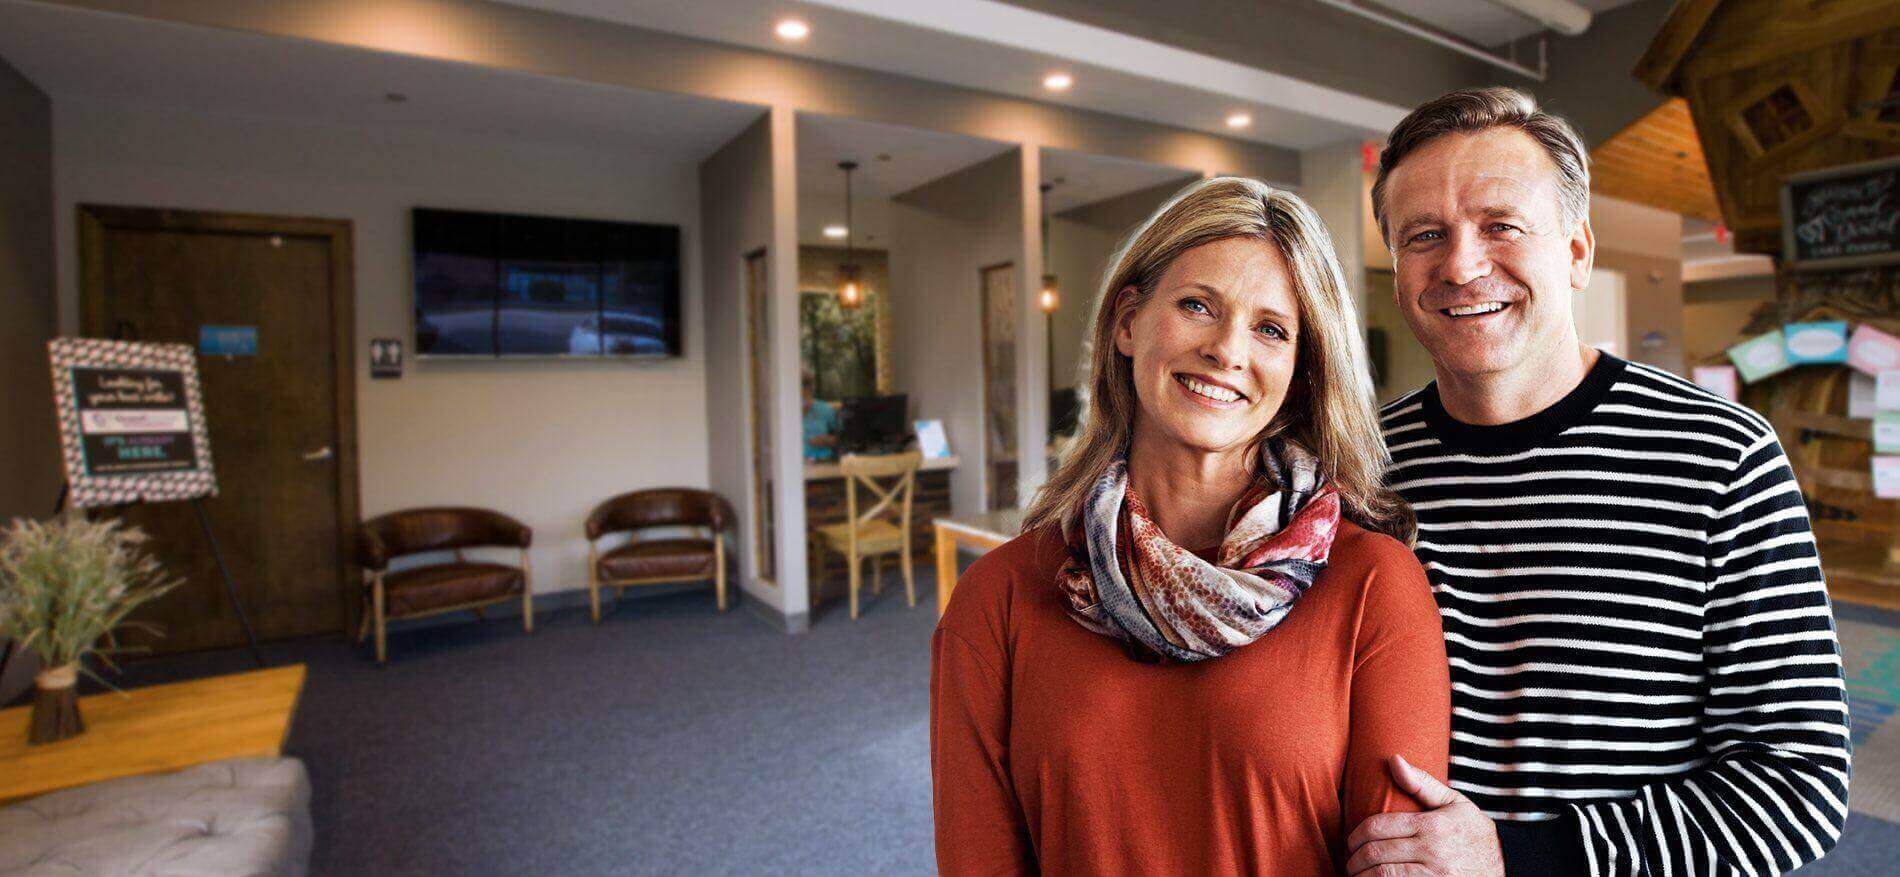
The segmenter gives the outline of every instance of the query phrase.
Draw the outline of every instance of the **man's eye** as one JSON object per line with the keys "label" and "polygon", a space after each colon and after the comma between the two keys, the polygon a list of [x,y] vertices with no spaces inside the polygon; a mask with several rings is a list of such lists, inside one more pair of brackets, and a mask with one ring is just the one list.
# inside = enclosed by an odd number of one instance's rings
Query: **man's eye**
{"label": "man's eye", "polygon": [[1436,240],[1443,235],[1437,231],[1425,231],[1414,235],[1407,239],[1406,244],[1431,242]]}
{"label": "man's eye", "polygon": [[1518,230],[1515,226],[1504,223],[1495,223],[1489,228],[1495,232],[1517,232]]}

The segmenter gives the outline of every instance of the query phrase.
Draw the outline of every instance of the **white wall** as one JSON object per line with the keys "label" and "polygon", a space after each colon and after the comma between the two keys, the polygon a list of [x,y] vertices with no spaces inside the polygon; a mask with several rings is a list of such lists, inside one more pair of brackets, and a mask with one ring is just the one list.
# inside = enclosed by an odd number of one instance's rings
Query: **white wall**
{"label": "white wall", "polygon": [[1052,217],[1048,223],[1050,268],[1059,279],[1059,300],[1057,310],[1049,316],[1052,355],[1050,365],[1052,388],[1075,387],[1087,369],[1082,359],[1101,295],[1100,287],[1107,264],[1126,229],[1114,230],[1061,217]]}
{"label": "white wall", "polygon": [[[1019,151],[1012,151],[940,179],[896,198],[894,240],[890,253],[896,387],[910,396],[914,418],[943,420],[952,452],[961,459],[951,478],[952,506],[960,514],[982,509],[987,495],[982,400],[982,327],[980,271],[985,266],[1011,261],[1019,268],[1018,296],[1033,294],[1022,277],[1029,240],[1019,209],[1024,168]],[[1019,338],[1033,338],[1040,346],[1045,323],[1039,320],[1033,325],[1019,325]],[[1019,391],[1019,419],[1028,402]],[[1018,386],[1046,387],[1042,384],[1018,382]]]}
{"label": "white wall", "polygon": [[[76,204],[95,203],[349,219],[355,230],[356,349],[362,510],[365,517],[401,507],[467,503],[501,509],[535,528],[536,591],[585,588],[584,518],[598,501],[618,492],[652,486],[708,486],[706,358],[699,258],[697,157],[639,155],[613,149],[499,141],[405,129],[324,127],[109,104],[61,101],[54,116],[61,327],[77,327]],[[416,205],[681,225],[682,229],[684,356],[659,362],[588,362],[412,363],[401,380],[369,380],[366,350],[371,337],[411,338],[409,209]]]}

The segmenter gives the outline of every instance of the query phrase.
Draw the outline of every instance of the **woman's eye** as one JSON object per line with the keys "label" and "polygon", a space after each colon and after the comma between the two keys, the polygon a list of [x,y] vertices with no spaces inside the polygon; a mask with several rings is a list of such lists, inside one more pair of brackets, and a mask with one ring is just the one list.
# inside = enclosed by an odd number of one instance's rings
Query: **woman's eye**
{"label": "woman's eye", "polygon": [[1265,323],[1257,327],[1257,331],[1271,338],[1278,340],[1287,340],[1289,337],[1286,332],[1276,325],[1269,323]]}
{"label": "woman's eye", "polygon": [[1208,313],[1206,305],[1198,299],[1189,298],[1182,301],[1180,306],[1184,309],[1194,313]]}

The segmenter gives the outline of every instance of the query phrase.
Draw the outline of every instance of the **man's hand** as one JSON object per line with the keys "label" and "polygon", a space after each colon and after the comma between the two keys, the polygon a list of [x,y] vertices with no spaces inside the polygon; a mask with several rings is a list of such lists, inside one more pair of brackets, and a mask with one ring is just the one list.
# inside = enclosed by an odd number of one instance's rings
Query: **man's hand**
{"label": "man's hand", "polygon": [[1502,877],[1504,869],[1495,826],[1474,804],[1427,773],[1394,754],[1387,764],[1396,785],[1417,800],[1424,812],[1379,814],[1367,818],[1350,834],[1346,845],[1351,854],[1345,869],[1348,874],[1375,877]]}

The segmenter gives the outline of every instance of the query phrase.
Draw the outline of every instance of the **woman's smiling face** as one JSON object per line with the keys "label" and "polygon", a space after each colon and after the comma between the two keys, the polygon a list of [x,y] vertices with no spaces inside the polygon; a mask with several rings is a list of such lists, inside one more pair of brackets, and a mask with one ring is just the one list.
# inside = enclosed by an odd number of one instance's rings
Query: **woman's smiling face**
{"label": "woman's smiling face", "polygon": [[1135,425],[1135,440],[1159,438],[1200,452],[1241,450],[1271,422],[1285,399],[1296,365],[1300,315],[1291,272],[1282,254],[1267,241],[1249,236],[1217,240],[1183,252],[1167,267],[1148,300],[1135,308],[1132,288],[1119,295],[1115,342],[1118,351],[1132,360],[1132,377],[1139,410]]}

